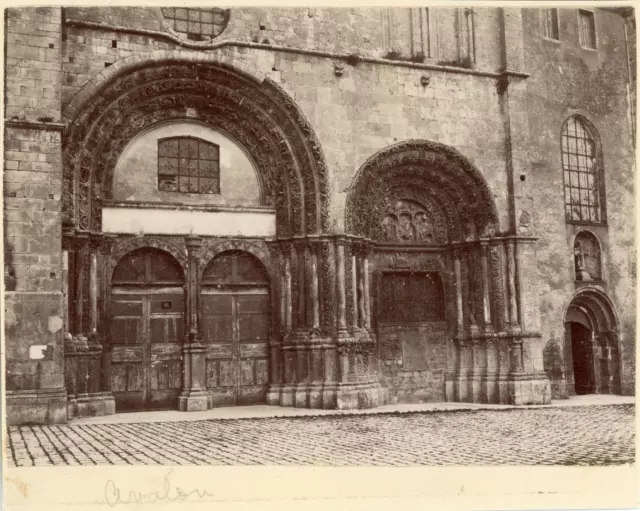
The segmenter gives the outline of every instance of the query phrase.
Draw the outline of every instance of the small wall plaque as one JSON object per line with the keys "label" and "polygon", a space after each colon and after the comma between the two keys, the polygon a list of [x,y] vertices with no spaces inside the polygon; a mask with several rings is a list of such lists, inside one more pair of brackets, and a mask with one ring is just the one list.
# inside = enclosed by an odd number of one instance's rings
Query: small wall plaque
{"label": "small wall plaque", "polygon": [[161,304],[162,311],[163,310],[168,310],[172,309],[172,302],[170,301],[163,301]]}

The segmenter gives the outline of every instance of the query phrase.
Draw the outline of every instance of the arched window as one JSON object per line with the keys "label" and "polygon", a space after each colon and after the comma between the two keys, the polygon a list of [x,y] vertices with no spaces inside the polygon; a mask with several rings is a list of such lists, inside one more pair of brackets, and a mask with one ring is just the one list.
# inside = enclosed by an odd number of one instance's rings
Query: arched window
{"label": "arched window", "polygon": [[203,140],[191,137],[171,137],[158,140],[158,189],[162,191],[207,194],[220,194],[220,157],[219,146]]}
{"label": "arched window", "polygon": [[562,152],[562,164],[564,175],[565,209],[566,221],[572,223],[580,223],[601,224],[605,222],[604,213],[604,192],[600,150],[596,133],[594,129],[586,124],[584,120],[577,116],[572,116],[565,123],[562,130],[561,148]]}
{"label": "arched window", "polygon": [[187,39],[197,41],[204,41],[213,39],[223,32],[227,25],[229,18],[229,10],[217,8],[180,8],[164,7],[161,9],[163,15],[173,30],[178,33],[184,35]]}
{"label": "arched window", "polygon": [[601,261],[601,252],[599,242],[595,235],[587,231],[581,231],[576,235],[574,243],[574,255],[576,279],[581,281],[602,280]]}

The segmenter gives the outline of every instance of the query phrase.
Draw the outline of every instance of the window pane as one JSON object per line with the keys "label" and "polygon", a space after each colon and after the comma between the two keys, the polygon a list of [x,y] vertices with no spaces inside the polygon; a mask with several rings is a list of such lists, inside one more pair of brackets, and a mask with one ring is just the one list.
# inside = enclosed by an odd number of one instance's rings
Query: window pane
{"label": "window pane", "polygon": [[[219,176],[220,172],[219,165],[219,147],[208,142],[189,137],[176,137],[158,141],[158,186],[161,191],[176,191],[184,193],[219,193],[220,187]],[[207,181],[199,182],[200,177],[207,178]]]}
{"label": "window pane", "polygon": [[218,160],[218,147],[212,144],[200,142],[200,158],[208,160]]}

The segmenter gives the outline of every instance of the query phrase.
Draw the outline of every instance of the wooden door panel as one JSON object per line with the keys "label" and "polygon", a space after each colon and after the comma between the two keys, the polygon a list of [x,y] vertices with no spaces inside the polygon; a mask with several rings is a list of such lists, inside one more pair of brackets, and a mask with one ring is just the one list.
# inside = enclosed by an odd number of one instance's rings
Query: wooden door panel
{"label": "wooden door panel", "polygon": [[205,360],[205,384],[207,388],[213,388],[218,386],[218,361],[210,359]]}
{"label": "wooden door panel", "polygon": [[221,360],[218,362],[219,378],[219,387],[236,387],[236,370],[235,364],[233,360]]}
{"label": "wooden door panel", "polygon": [[183,326],[184,318],[184,291],[180,289],[167,289],[149,295],[149,339],[148,352],[149,362],[149,408],[156,409],[168,409],[176,407],[179,394],[182,387],[182,348],[181,343],[184,332]]}
{"label": "wooden door panel", "polygon": [[267,358],[269,354],[269,348],[267,343],[241,343],[239,346],[239,353],[241,359],[252,358]]}
{"label": "wooden door panel", "polygon": [[206,359],[232,359],[233,357],[234,347],[232,343],[225,344],[217,343],[211,343],[206,345]]}
{"label": "wooden door panel", "polygon": [[254,385],[254,364],[253,360],[240,360],[240,382],[239,382],[241,386],[250,386]]}
{"label": "wooden door panel", "polygon": [[203,315],[232,315],[232,295],[228,294],[214,294],[210,291],[202,293],[202,309]]}
{"label": "wooden door panel", "polygon": [[233,338],[233,316],[229,314],[230,315],[207,315],[203,316],[203,338],[206,343],[232,342]]}
{"label": "wooden door panel", "polygon": [[140,295],[114,292],[112,300],[111,309],[112,314],[110,343],[111,351],[111,383],[117,410],[131,410],[139,408],[144,402],[144,375],[143,366],[145,358],[144,349],[144,336],[143,299]]}
{"label": "wooden door panel", "polygon": [[255,384],[263,386],[268,384],[269,379],[268,358],[258,359],[255,362]]}
{"label": "wooden door panel", "polygon": [[219,291],[213,288],[204,289],[202,296],[202,314],[203,336],[207,344],[206,365],[206,375],[207,387],[215,405],[264,402],[268,383],[268,343],[270,328],[270,304],[268,292],[264,289],[257,289],[241,292]]}

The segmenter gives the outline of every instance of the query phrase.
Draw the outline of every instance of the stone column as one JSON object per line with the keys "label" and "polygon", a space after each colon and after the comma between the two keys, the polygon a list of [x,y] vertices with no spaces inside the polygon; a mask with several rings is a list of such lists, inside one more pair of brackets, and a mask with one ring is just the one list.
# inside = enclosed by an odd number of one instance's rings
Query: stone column
{"label": "stone column", "polygon": [[350,336],[347,328],[346,315],[345,265],[345,239],[338,239],[337,242],[336,258],[337,272],[337,288],[338,310],[338,338],[346,338]]}
{"label": "stone column", "polygon": [[291,263],[291,246],[287,244],[284,248],[284,296],[285,334],[290,334],[292,329],[292,286]]}
{"label": "stone column", "polygon": [[279,405],[282,387],[282,366],[281,362],[282,352],[282,337],[284,325],[284,273],[283,269],[284,261],[282,253],[277,244],[269,244],[271,285],[270,289],[271,307],[271,326],[269,350],[270,350],[269,363],[269,387],[266,400],[268,405]]}
{"label": "stone column", "polygon": [[364,316],[363,296],[361,278],[362,280],[361,259],[357,245],[352,245],[352,260],[351,264],[352,268],[351,277],[352,297],[353,303],[352,328],[355,333],[360,328],[362,320]]}
{"label": "stone column", "polygon": [[371,318],[370,295],[370,286],[369,265],[368,256],[369,250],[366,246],[363,248],[362,263],[363,296],[364,314],[364,327],[367,331],[371,332]]}
{"label": "stone column", "polygon": [[463,335],[464,332],[463,289],[461,270],[461,254],[459,249],[454,249],[454,266],[455,280],[456,302],[456,332],[458,336]]}
{"label": "stone column", "polygon": [[183,345],[184,375],[183,389],[179,399],[179,411],[200,411],[208,409],[209,397],[205,383],[205,363],[206,349],[201,341],[199,327],[199,257],[202,244],[202,240],[194,235],[186,238],[186,246],[188,254],[186,312],[187,316],[186,327],[187,334]]}
{"label": "stone column", "polygon": [[320,304],[318,276],[318,260],[317,247],[312,244],[311,251],[311,275],[312,319],[312,330],[316,333],[318,333],[320,328]]}
{"label": "stone column", "polygon": [[591,342],[592,354],[591,361],[592,365],[591,370],[594,378],[593,385],[593,392],[597,394],[602,393],[602,384],[601,361],[601,349],[599,335],[593,332]]}
{"label": "stone column", "polygon": [[509,326],[511,330],[519,330],[519,315],[516,284],[516,266],[514,242],[510,239],[507,243],[507,272],[508,292]]}
{"label": "stone column", "polygon": [[307,290],[305,274],[306,272],[305,244],[302,242],[297,242],[295,246],[296,269],[297,285],[296,316],[295,320],[296,328],[301,334],[306,331],[307,324],[306,311],[306,298]]}
{"label": "stone column", "polygon": [[483,329],[487,332],[493,330],[492,325],[490,306],[490,290],[489,267],[487,255],[489,248],[485,242],[480,245],[481,263],[481,272],[482,294],[482,307]]}
{"label": "stone column", "polygon": [[89,272],[89,241],[88,236],[77,236],[74,240],[75,249],[74,266],[74,280],[75,292],[74,315],[75,323],[72,330],[78,333],[86,331],[89,323],[87,315],[88,289],[84,288],[87,282],[87,272]]}
{"label": "stone column", "polygon": [[461,402],[467,402],[471,401],[471,397],[469,381],[469,374],[472,363],[472,354],[469,340],[460,338],[458,339],[459,357],[459,362],[457,384],[457,399]]}
{"label": "stone column", "polygon": [[97,255],[94,251],[90,255],[89,291],[90,301],[90,332],[92,333],[97,332],[98,324],[98,307],[97,303],[98,299],[98,278]]}
{"label": "stone column", "polygon": [[471,333],[478,333],[477,310],[477,277],[476,254],[472,247],[467,247],[466,252],[467,274],[467,287],[468,291],[467,296],[468,307],[469,323]]}

